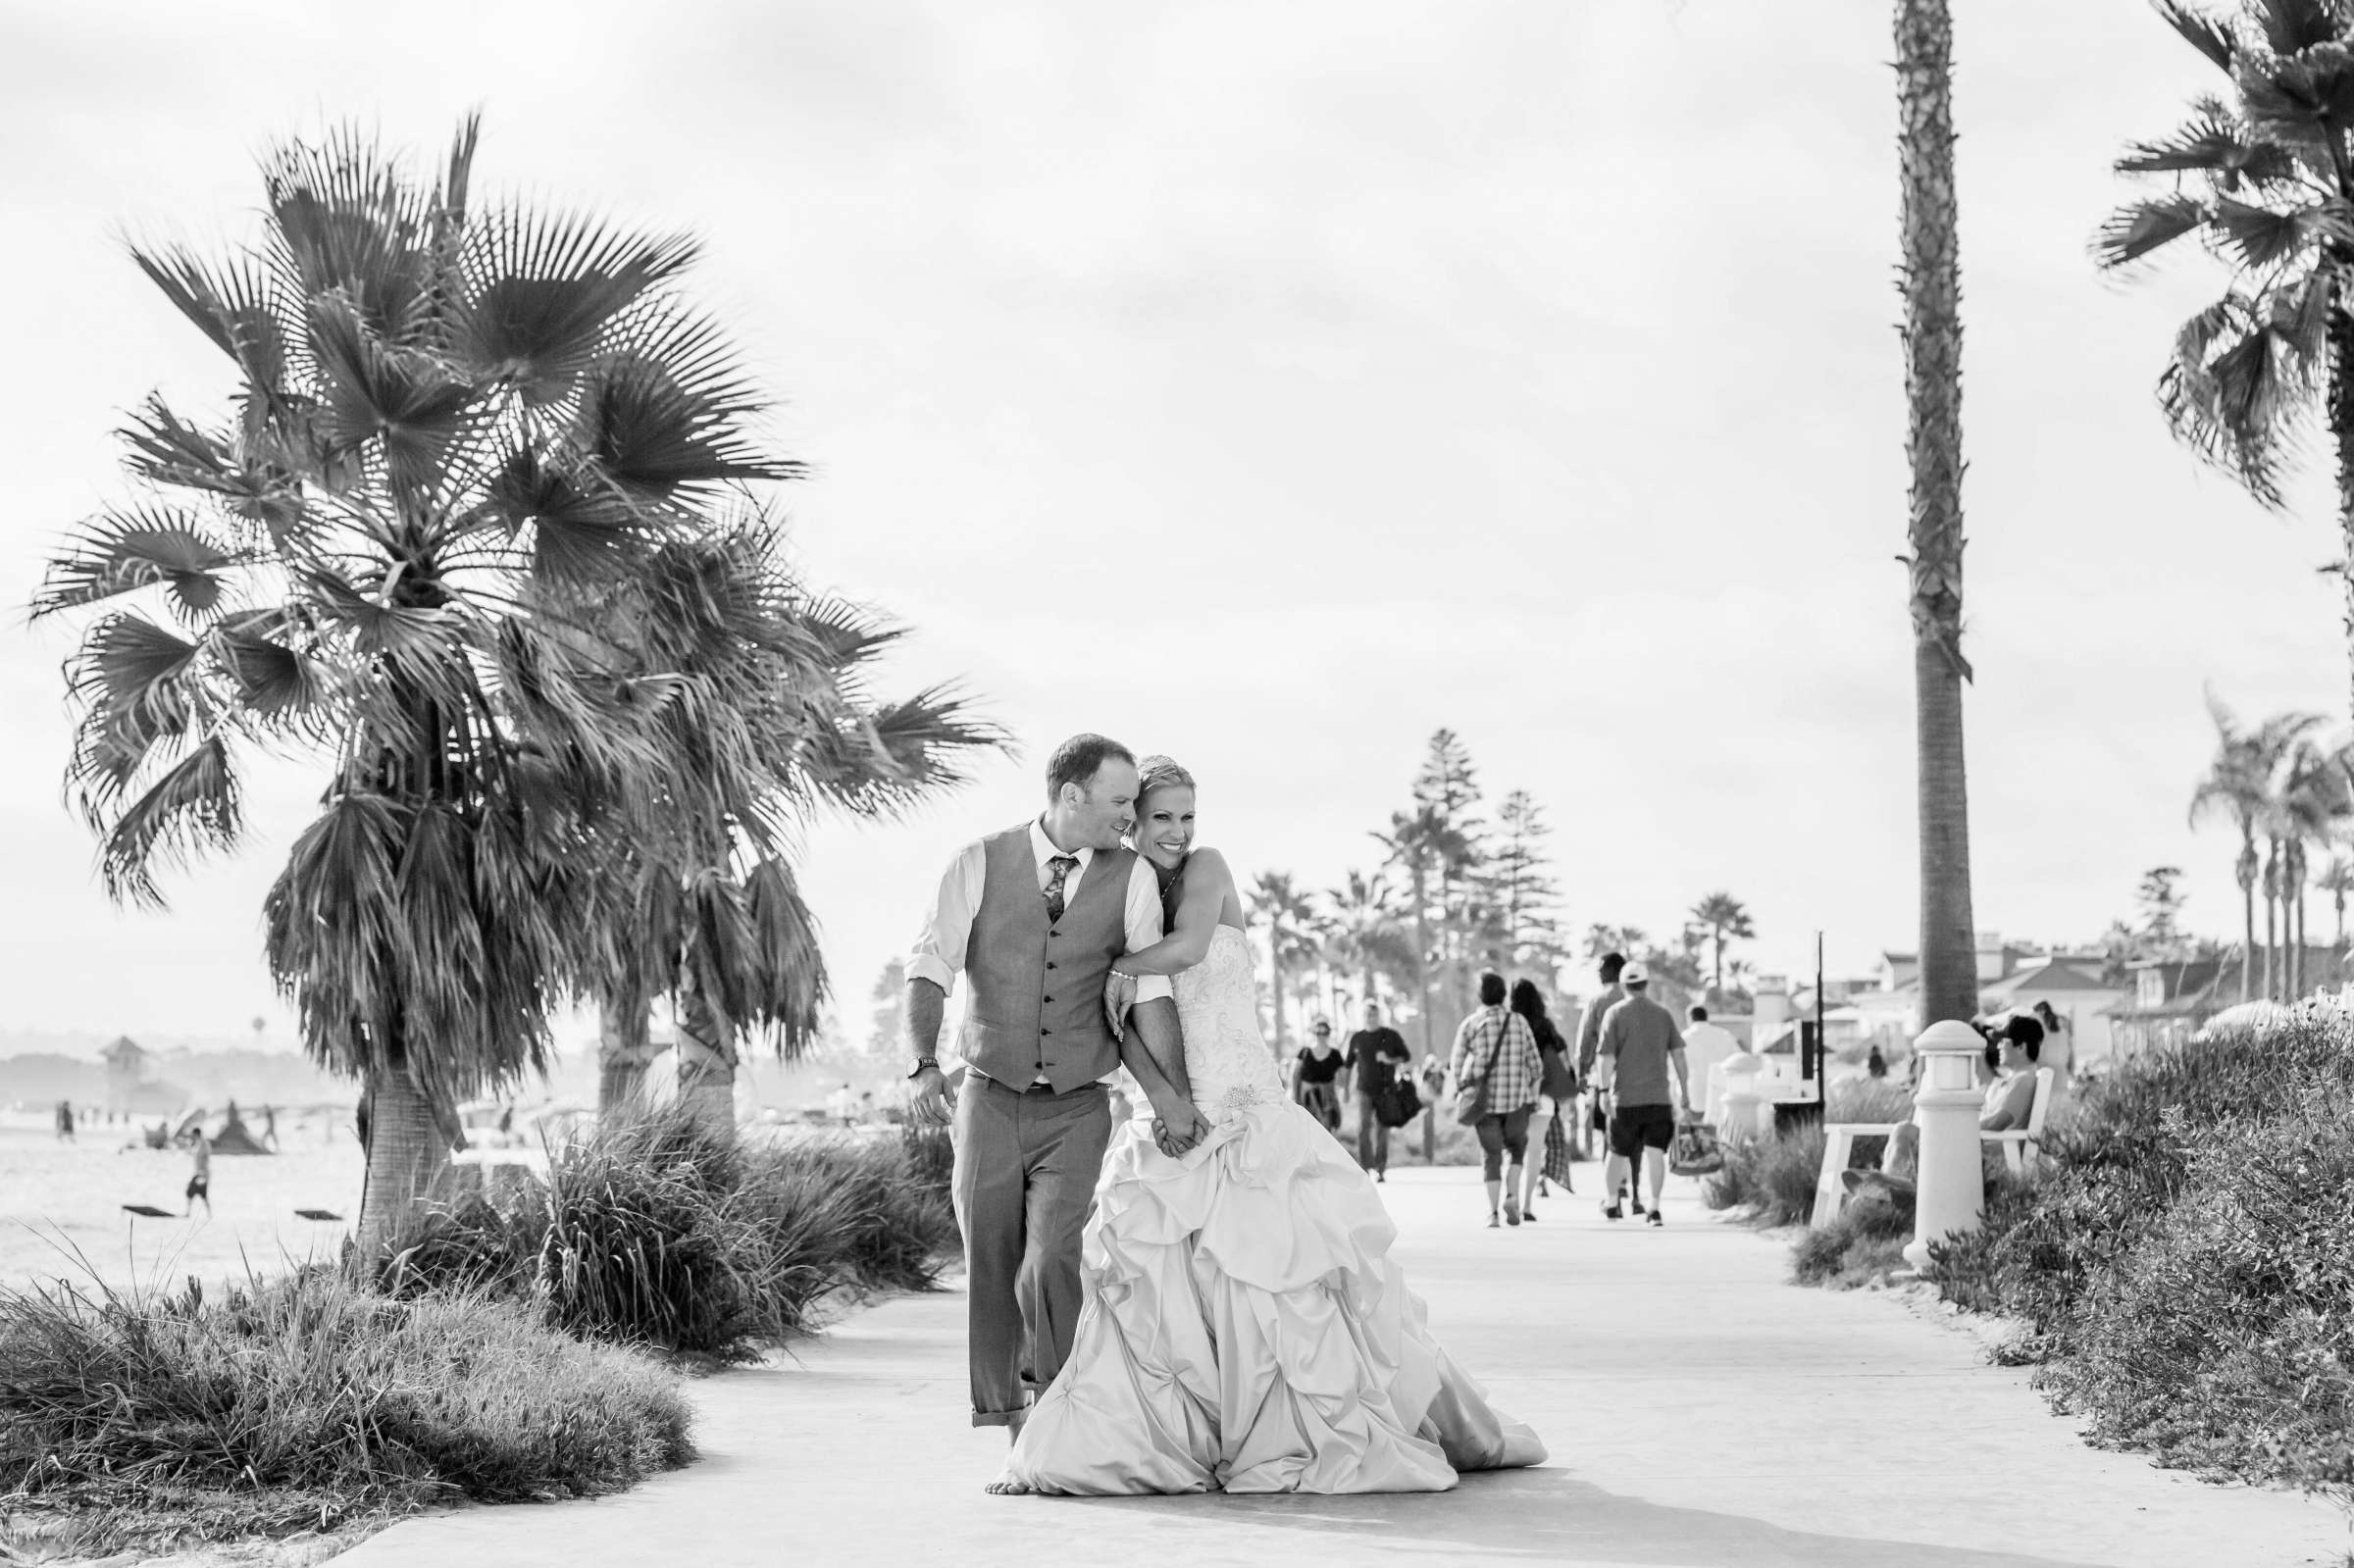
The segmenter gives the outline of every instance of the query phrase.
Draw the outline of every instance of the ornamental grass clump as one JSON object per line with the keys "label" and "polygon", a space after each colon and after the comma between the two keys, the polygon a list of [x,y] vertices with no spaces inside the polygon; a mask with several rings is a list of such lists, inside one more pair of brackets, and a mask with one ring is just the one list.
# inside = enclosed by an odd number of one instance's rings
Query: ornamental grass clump
{"label": "ornamental grass clump", "polygon": [[1724,1166],[1704,1180],[1703,1200],[1715,1209],[1744,1209],[1751,1222],[1767,1227],[1802,1225],[1808,1222],[1826,1138],[1819,1123],[1807,1122],[1755,1138],[1724,1140]]}
{"label": "ornamental grass clump", "polygon": [[672,1373],[642,1359],[554,1334],[518,1305],[454,1291],[400,1300],[356,1288],[338,1270],[316,1267],[209,1297],[193,1280],[179,1292],[119,1291],[97,1281],[0,1291],[0,1515],[53,1524],[77,1552],[334,1528],[437,1503],[543,1499],[608,1493],[690,1458],[689,1407]]}
{"label": "ornamental grass clump", "polygon": [[402,1296],[457,1287],[526,1302],[551,1326],[581,1338],[701,1358],[743,1362],[810,1328],[822,1297],[842,1288],[928,1290],[958,1240],[947,1199],[916,1175],[900,1146],[823,1138],[755,1145],[713,1130],[691,1107],[673,1107],[642,1116],[603,1121],[591,1136],[552,1150],[546,1184],[439,1202],[401,1233],[379,1279],[384,1289]]}

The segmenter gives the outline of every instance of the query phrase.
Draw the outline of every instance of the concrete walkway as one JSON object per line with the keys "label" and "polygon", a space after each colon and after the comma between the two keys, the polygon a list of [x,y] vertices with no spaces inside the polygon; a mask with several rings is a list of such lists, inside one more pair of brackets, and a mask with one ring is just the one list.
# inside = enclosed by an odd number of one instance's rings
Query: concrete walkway
{"label": "concrete walkway", "polygon": [[1548,1468],[1468,1479],[1452,1494],[1356,1497],[1066,1499],[987,1497],[1004,1439],[964,1424],[962,1295],[896,1298],[854,1317],[786,1362],[698,1384],[700,1462],[603,1501],[461,1511],[397,1525],[339,1559],[351,1568],[431,1563],[437,1568],[577,1568],[583,1564],[837,1565],[1280,1564],[1448,1564],[1499,1560],[1576,1565],[2026,1568],[2031,1564],[2265,1568],[2340,1563],[2354,1540],[2335,1509],[2287,1493],[2207,1486],[2135,1457],[2091,1450],[2028,1389],[2024,1373],[1986,1364],[1976,1338],[1879,1295],[1789,1288],[1783,1245],[1705,1216],[1684,1182],[1673,1183],[1664,1231],[1603,1223],[1587,1196],[1542,1205],[1539,1225],[1489,1232],[1473,1172],[1403,1171],[1384,1189],[1403,1229],[1402,1255],[1441,1339],[1553,1447]]}

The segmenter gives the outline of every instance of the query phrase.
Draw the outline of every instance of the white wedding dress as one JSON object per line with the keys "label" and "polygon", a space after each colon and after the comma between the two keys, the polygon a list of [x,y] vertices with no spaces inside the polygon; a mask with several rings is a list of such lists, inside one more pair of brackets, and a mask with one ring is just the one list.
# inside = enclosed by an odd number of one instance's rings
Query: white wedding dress
{"label": "white wedding dress", "polygon": [[1423,1307],[1388,1255],[1397,1232],[1369,1179],[1312,1114],[1289,1101],[1257,1026],[1251,951],[1240,931],[1220,925],[1202,963],[1174,978],[1192,1097],[1215,1130],[1181,1160],[1160,1154],[1143,1118],[1115,1129],[1085,1241],[1087,1296],[1068,1362],[1038,1402],[1013,1450],[1007,1477],[1047,1493],[1355,1492],[1449,1490],[1459,1471],[1541,1464],[1546,1451],[1531,1429],[1495,1411],[1480,1388],[1427,1334]]}

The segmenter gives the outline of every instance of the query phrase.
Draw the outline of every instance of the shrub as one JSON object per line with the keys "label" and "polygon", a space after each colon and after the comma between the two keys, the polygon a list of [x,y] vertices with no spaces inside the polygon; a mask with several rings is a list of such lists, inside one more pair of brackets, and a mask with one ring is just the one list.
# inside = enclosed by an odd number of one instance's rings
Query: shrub
{"label": "shrub", "polygon": [[181,1293],[85,1291],[68,1284],[0,1292],[0,1489],[37,1511],[72,1510],[72,1543],[83,1551],[334,1527],[368,1515],[455,1500],[505,1501],[609,1492],[689,1458],[689,1408],[672,1375],[640,1359],[554,1335],[517,1306],[455,1292],[405,1301],[362,1290],[331,1269],[313,1266],[268,1284],[251,1282],[212,1303],[193,1280]]}
{"label": "shrub", "polygon": [[1995,1182],[1981,1232],[1932,1248],[1937,1284],[1948,1300],[2023,1320],[2041,1386],[2064,1407],[2082,1415],[2094,1441],[2149,1450],[2164,1462],[2217,1475],[2288,1482],[2354,1502],[2354,1017],[2334,1004],[2309,1004],[2137,1060],[2097,1082],[2049,1129],[2039,1179],[2025,1186]]}
{"label": "shrub", "polygon": [[1710,1207],[1718,1209],[1745,1208],[1753,1222],[1771,1227],[1807,1223],[1825,1145],[1825,1136],[1819,1123],[1802,1123],[1767,1136],[1724,1141],[1724,1166],[1704,1181],[1703,1198]]}
{"label": "shrub", "polygon": [[1793,1247],[1793,1277],[1797,1284],[1850,1288],[1870,1282],[1906,1265],[1902,1252],[1914,1233],[1914,1206],[1909,1200],[1874,1197],[1848,1203],[1828,1226],[1808,1231]]}

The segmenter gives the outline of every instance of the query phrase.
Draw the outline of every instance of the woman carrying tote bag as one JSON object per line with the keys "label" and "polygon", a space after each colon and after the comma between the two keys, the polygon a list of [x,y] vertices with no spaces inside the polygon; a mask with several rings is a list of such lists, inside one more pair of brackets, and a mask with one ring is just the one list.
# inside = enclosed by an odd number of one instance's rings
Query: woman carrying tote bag
{"label": "woman carrying tote bag", "polygon": [[1526,1020],[1505,1006],[1510,991],[1501,974],[1485,972],[1479,978],[1480,1010],[1464,1020],[1456,1037],[1450,1069],[1457,1087],[1455,1110],[1458,1121],[1474,1129],[1482,1149],[1483,1178],[1490,1206],[1490,1228],[1498,1226],[1500,1206],[1505,1224],[1520,1225],[1517,1195],[1525,1158],[1530,1111],[1539,1097],[1543,1069],[1536,1043]]}

